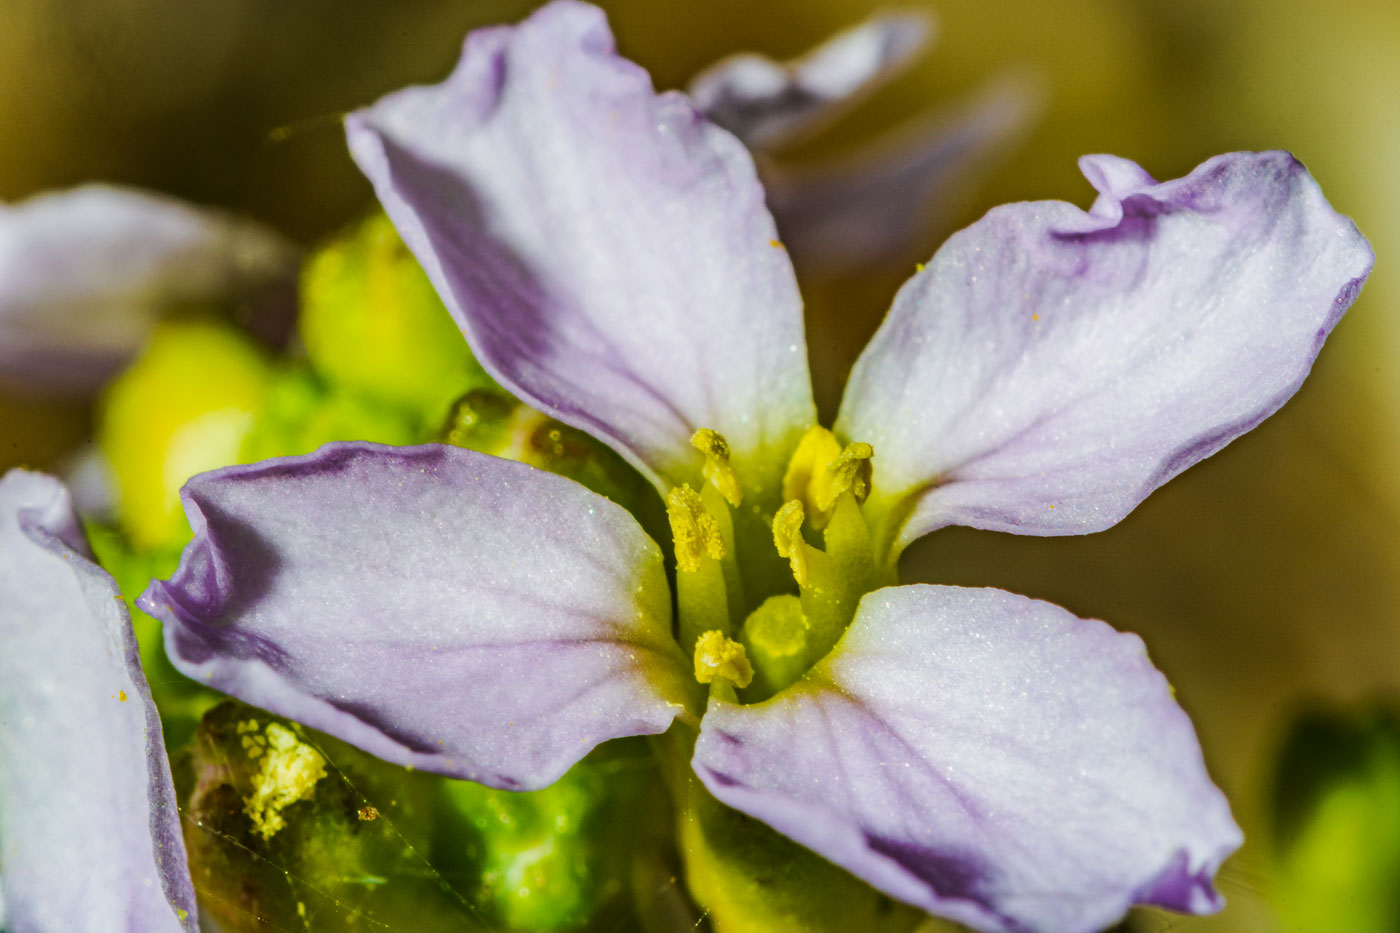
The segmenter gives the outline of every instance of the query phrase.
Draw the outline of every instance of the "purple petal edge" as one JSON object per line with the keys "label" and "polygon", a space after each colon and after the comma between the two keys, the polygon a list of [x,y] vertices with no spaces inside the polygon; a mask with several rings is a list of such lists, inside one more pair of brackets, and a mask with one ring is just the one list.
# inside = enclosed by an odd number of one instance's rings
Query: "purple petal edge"
{"label": "purple petal edge", "polygon": [[177,667],[196,680],[350,742],[388,761],[519,791],[546,786],[595,745],[609,738],[663,732],[695,691],[669,630],[670,604],[659,551],[626,511],[571,481],[510,461],[442,445],[396,448],[358,442],[331,444],[312,454],[217,470],[193,478],[181,492],[195,535],[170,581],[154,581],[137,603],[166,624],[166,650]]}
{"label": "purple petal edge", "polygon": [[1211,880],[1222,862],[1242,841],[1225,801],[1206,775],[1192,726],[1147,658],[1140,640],[1046,603],[996,591],[910,585],[868,594],[843,642],[799,683],[762,704],[742,707],[712,700],[695,752],[693,767],[715,798],[764,822],[896,898],[986,932],[1088,933],[1111,924],[1136,902],[1205,914],[1223,906]]}
{"label": "purple petal edge", "polygon": [[456,71],[441,85],[403,90],[346,119],[352,154],[488,371],[520,398],[612,446],[664,491],[683,482],[698,483],[701,458],[688,441],[698,427],[725,435],[747,492],[776,499],[784,459],[815,417],[807,369],[800,296],[748,152],[736,138],[709,123],[679,93],[656,94],[644,70],[617,55],[603,11],[585,4],[555,0],[519,24],[472,33]]}
{"label": "purple petal edge", "polygon": [[1005,205],[953,237],[901,291],[891,312],[854,369],[837,423],[838,433],[872,443],[876,451],[873,498],[895,552],[924,533],[949,524],[1035,535],[1090,533],[1116,524],[1159,485],[1263,421],[1299,389],[1325,339],[1360,290],[1375,256],[1352,222],[1332,209],[1304,168],[1287,152],[1216,156],[1182,179],[1157,184],[1135,163],[1108,156],[1085,157],[1081,166],[1101,193],[1088,213],[1061,201]]}
{"label": "purple petal edge", "polygon": [[[14,469],[0,481],[0,629],[6,644],[6,657],[0,660],[0,824],[0,925],[17,932],[60,930],[90,933],[196,930],[195,899],[160,722],[141,668],[137,646],[122,596],[113,579],[92,561],[66,490],[53,478]],[[18,762],[23,767],[7,774],[6,762]]]}

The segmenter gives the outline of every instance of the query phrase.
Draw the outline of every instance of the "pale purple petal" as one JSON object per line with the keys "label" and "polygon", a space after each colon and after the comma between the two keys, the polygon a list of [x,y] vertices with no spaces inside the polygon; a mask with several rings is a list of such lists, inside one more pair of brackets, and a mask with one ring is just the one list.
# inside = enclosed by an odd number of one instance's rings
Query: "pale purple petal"
{"label": "pale purple petal", "polygon": [[484,366],[518,396],[612,445],[662,487],[696,479],[700,456],[688,443],[696,428],[710,427],[727,437],[747,485],[776,488],[785,455],[815,417],[807,370],[800,301],[789,259],[779,243],[748,153],[733,136],[704,121],[681,94],[655,95],[645,71],[614,54],[612,38],[600,9],[558,0],[518,25],[473,32],[457,70],[443,85],[400,91],[346,120],[351,149],[399,231],[426,269]]}
{"label": "pale purple petal", "polygon": [[0,383],[35,391],[87,392],[101,385],[141,347],[159,314],[187,304],[231,298],[289,275],[294,270],[298,252],[288,242],[260,226],[159,195],[97,184],[38,196],[13,205],[0,205]]}
{"label": "pale purple petal", "polygon": [[515,790],[546,786],[595,745],[612,737],[663,732],[688,698],[687,668],[670,633],[670,599],[659,550],[626,511],[569,480],[517,463],[443,445],[406,448],[341,442],[309,455],[217,470],[194,477],[181,492],[195,536],[171,581],[152,583],[139,604],[166,624],[167,650],[178,669],[220,690],[343,739],[394,762]]}
{"label": "pale purple petal", "polygon": [[18,933],[141,933],[195,929],[195,902],[160,723],[143,674],[126,606],[112,578],[92,562],[66,490],[49,476],[13,470],[0,480],[0,685],[0,928]]}
{"label": "pale purple petal", "polygon": [[1332,210],[1305,169],[1285,152],[1231,154],[1211,159],[1186,178],[1157,185],[1134,163],[1108,156],[1085,157],[1081,167],[1102,193],[1088,214],[1060,201],[1005,205],[953,237],[906,286],[853,372],[837,425],[841,434],[874,444],[874,510],[900,544],[947,524],[1040,535],[1093,532],[1114,525],[1156,487],[1253,427],[1283,404],[1304,379],[1324,339],[1357,294],[1372,265],[1372,251],[1350,221]]}
{"label": "pale purple petal", "polygon": [[929,40],[934,25],[930,17],[919,13],[885,12],[834,36],[799,59],[780,63],[764,56],[745,52],[719,61],[692,78],[687,93],[709,120],[733,133],[754,151],[774,148],[811,133],[847,111],[886,80],[903,69]]}
{"label": "pale purple petal", "polygon": [[992,83],[957,105],[908,122],[850,155],[792,168],[768,162],[762,166],[768,201],[784,241],[801,271],[833,276],[876,264],[911,264],[919,255],[914,252],[933,242],[971,198],[984,177],[998,165],[1001,156],[1028,127],[1040,105],[1040,90],[1032,80],[1010,75]]}
{"label": "pale purple petal", "polygon": [[880,590],[865,597],[843,642],[805,678],[767,703],[745,707],[712,700],[693,759],[696,771],[717,799],[765,822],[898,899],[983,930],[1070,933],[1103,929],[1137,902],[1193,912],[1212,912],[1222,905],[1211,881],[1222,860],[1242,841],[1225,800],[1206,775],[1192,726],[1135,636],[1119,634],[1101,622],[1080,620],[1059,607],[996,590],[911,585]]}

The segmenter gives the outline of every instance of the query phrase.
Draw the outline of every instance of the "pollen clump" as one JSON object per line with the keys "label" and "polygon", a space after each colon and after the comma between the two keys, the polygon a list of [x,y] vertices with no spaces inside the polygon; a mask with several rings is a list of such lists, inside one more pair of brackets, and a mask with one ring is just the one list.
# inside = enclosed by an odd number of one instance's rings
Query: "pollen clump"
{"label": "pollen clump", "polygon": [[687,484],[672,489],[668,495],[666,505],[668,517],[674,540],[677,565],[682,572],[693,572],[699,570],[705,557],[720,560],[726,555],[726,548],[716,519],[706,509],[699,494]]}
{"label": "pollen clump", "polygon": [[752,681],[754,673],[743,645],[725,636],[715,629],[704,633],[697,639],[694,657],[694,674],[699,683],[708,684],[719,678],[727,679],[739,688],[747,687]]}
{"label": "pollen clump", "polygon": [[730,448],[725,438],[715,430],[700,427],[691,438],[691,444],[705,455],[703,474],[705,480],[714,486],[731,506],[738,507],[742,500],[742,488],[737,475],[730,464]]}
{"label": "pollen clump", "polygon": [[253,791],[245,800],[244,810],[251,820],[255,831],[267,841],[287,824],[282,812],[289,806],[312,796],[315,784],[326,774],[326,762],[322,755],[308,744],[303,742],[289,729],[277,723],[269,723],[261,735],[256,733],[257,721],[251,720],[238,726],[250,758],[260,761],[260,769],[252,780]]}

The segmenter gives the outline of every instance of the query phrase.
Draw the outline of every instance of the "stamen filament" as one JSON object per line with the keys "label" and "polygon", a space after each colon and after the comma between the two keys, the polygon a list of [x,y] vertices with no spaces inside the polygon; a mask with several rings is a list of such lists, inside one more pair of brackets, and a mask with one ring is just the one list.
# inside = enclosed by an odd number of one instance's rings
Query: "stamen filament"
{"label": "stamen filament", "polygon": [[738,558],[733,518],[728,501],[716,487],[708,483],[702,489],[700,495],[702,504],[707,514],[713,518],[724,546],[724,553],[720,562],[727,594],[730,619],[741,619],[744,614],[744,586]]}
{"label": "stamen filament", "polygon": [[808,551],[809,585],[800,587],[800,597],[803,614],[809,624],[806,665],[809,666],[824,657],[840,638],[854,615],[855,603],[845,585],[840,568],[830,555],[820,550],[804,544]]}
{"label": "stamen filament", "polygon": [[837,499],[829,522],[824,532],[826,551],[838,566],[847,595],[854,601],[877,586],[872,536],[859,507],[858,500],[853,491],[844,493]]}

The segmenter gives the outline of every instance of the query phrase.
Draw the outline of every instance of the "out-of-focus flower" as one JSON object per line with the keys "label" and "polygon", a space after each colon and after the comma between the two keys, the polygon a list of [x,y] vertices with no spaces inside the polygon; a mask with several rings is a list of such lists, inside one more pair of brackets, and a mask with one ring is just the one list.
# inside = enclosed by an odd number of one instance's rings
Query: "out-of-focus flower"
{"label": "out-of-focus flower", "polygon": [[849,272],[872,264],[904,266],[965,201],[967,193],[1032,120],[1041,96],[1035,84],[1024,76],[998,77],[965,101],[914,118],[852,153],[801,166],[791,165],[774,153],[823,129],[908,65],[933,31],[930,18],[915,14],[887,13],[842,33],[800,58],[783,64],[754,54],[739,54],[708,68],[692,80],[687,91],[698,109],[712,122],[732,132],[758,157],[759,171],[778,230],[800,271],[823,275]]}
{"label": "out-of-focus flower", "polygon": [[196,930],[195,901],[159,719],[142,671],[125,604],[113,579],[92,561],[66,490],[49,476],[12,470],[0,484],[0,690],[0,927],[20,933]]}
{"label": "out-of-focus flower", "polygon": [[136,354],[163,313],[193,305],[238,301],[291,276],[299,251],[279,236],[261,226],[162,196],[129,189],[93,184],[0,207],[0,386],[29,392],[83,394],[96,390]]}
{"label": "out-of-focus flower", "polygon": [[907,284],[853,373],[834,433],[815,426],[796,284],[745,148],[678,94],[655,95],[644,72],[617,56],[599,10],[557,1],[521,24],[472,33],[459,68],[442,86],[404,90],[349,118],[351,149],[484,365],[518,397],[615,447],[665,494],[675,547],[679,647],[661,551],[625,510],[563,478],[468,451],[352,444],[197,476],[183,492],[195,537],[170,581],[154,583],[139,602],[164,621],[171,659],[191,677],[350,741],[391,761],[511,789],[544,787],[601,740],[680,727],[678,743],[708,791],[898,899],[985,930],[1092,930],[1139,902],[1201,912],[1219,908],[1213,873],[1240,839],[1223,798],[1206,777],[1193,731],[1137,639],[1044,603],[993,590],[887,586],[905,544],[948,523],[1047,536],[1110,527],[1159,485],[1255,425],[1289,398],[1371,268],[1370,248],[1287,153],[1221,155],[1183,179],[1159,184],[1127,160],[1088,156],[1081,165],[1100,196],[1088,213],[1058,201],[1004,206],[956,236]]}

